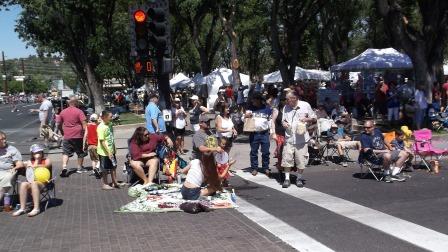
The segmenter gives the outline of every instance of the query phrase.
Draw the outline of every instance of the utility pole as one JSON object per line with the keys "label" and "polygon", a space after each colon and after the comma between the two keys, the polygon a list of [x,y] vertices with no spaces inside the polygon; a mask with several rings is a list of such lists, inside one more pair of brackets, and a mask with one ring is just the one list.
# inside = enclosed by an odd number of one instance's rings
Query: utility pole
{"label": "utility pole", "polygon": [[22,92],[25,93],[24,90],[24,83],[26,78],[25,77],[25,70],[23,57],[21,60],[22,74],[24,77],[24,78],[22,82]]}
{"label": "utility pole", "polygon": [[4,53],[2,50],[2,55],[3,69],[5,77],[4,82],[4,92],[7,96],[8,94],[8,85],[7,80],[6,65],[5,60]]}

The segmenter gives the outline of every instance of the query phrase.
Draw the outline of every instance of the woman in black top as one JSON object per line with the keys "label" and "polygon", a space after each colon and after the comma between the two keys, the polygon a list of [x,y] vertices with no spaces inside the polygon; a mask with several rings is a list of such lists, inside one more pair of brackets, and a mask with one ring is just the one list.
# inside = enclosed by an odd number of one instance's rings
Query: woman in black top
{"label": "woman in black top", "polygon": [[278,107],[273,109],[272,123],[271,128],[271,138],[275,140],[276,142],[276,148],[274,154],[274,158],[275,156],[278,160],[277,165],[277,169],[281,170],[281,163],[283,147],[285,143],[285,130],[282,124],[283,114],[282,115],[283,110],[283,106],[284,107],[286,103],[286,99],[287,98],[283,97],[280,100],[279,105]]}
{"label": "woman in black top", "polygon": [[189,111],[190,118],[190,122],[192,129],[194,133],[198,131],[200,127],[199,126],[199,116],[203,113],[209,112],[208,111],[207,107],[201,106],[198,96],[194,95],[189,99],[191,99],[193,104],[193,108]]}

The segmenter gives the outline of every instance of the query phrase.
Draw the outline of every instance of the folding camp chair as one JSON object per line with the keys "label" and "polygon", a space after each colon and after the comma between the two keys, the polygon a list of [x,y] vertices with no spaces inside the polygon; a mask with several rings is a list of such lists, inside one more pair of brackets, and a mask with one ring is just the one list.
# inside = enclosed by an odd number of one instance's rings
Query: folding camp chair
{"label": "folding camp chair", "polygon": [[423,163],[426,168],[431,172],[430,162],[435,159],[438,160],[444,155],[448,155],[448,150],[444,150],[436,148],[432,145],[432,134],[431,130],[427,129],[420,129],[422,130],[417,130],[413,133],[415,140],[414,139],[413,149],[416,162],[418,157],[420,160],[420,164]]}
{"label": "folding camp chair", "polygon": [[383,172],[382,159],[377,157],[373,152],[367,153],[360,151],[358,159],[358,162],[360,166],[360,173],[362,174],[361,178],[365,178],[369,173],[372,174],[376,181],[380,182],[383,178]]}
{"label": "folding camp chair", "polygon": [[331,119],[321,118],[317,120],[317,130],[316,135],[314,139],[314,146],[309,145],[310,150],[310,154],[314,154],[310,157],[308,164],[311,165],[317,162],[323,164],[328,165],[327,162],[326,157],[329,156],[330,150],[331,152],[330,140],[325,133],[331,128],[331,125],[335,122]]}
{"label": "folding camp chair", "polygon": [[44,210],[47,210],[48,207],[56,197],[56,190],[55,177],[53,177],[41,190],[40,195],[41,197],[40,202],[41,204],[45,204]]}

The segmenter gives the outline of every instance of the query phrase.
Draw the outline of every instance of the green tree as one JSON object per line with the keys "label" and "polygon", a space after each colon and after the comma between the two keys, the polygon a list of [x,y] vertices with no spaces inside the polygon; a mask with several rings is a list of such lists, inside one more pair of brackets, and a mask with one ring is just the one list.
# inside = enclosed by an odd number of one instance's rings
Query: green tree
{"label": "green tree", "polygon": [[430,100],[432,99],[432,90],[433,82],[438,79],[441,81],[443,61],[443,57],[447,42],[448,34],[448,1],[440,0],[434,0],[430,1],[422,0],[415,1],[405,0],[400,1],[396,0],[376,0],[378,11],[383,17],[384,24],[389,38],[395,48],[403,49],[409,56],[413,63],[416,81],[416,86],[425,90],[427,95]]}
{"label": "green tree", "polygon": [[[37,0],[32,2],[18,0],[18,4],[22,7],[23,11],[18,21],[17,30],[22,38],[37,49],[40,54],[60,53],[72,64],[79,78],[84,85],[97,111],[104,110],[103,91],[103,75],[107,76],[112,75],[106,66],[111,62],[115,66],[123,66],[123,56],[126,50],[123,41],[128,41],[124,35],[122,22],[123,16],[116,15],[117,6],[127,5],[126,1],[110,0],[62,1],[51,1]],[[121,68],[120,74],[126,72]],[[116,61],[121,63],[115,65]],[[115,62],[111,60],[116,58]]]}
{"label": "green tree", "polygon": [[302,51],[301,49],[303,36],[313,19],[328,1],[316,0],[290,1],[284,0],[273,0],[270,8],[271,12],[270,27],[272,48],[274,52],[274,56],[282,77],[284,86],[294,82],[295,69],[297,65]]}

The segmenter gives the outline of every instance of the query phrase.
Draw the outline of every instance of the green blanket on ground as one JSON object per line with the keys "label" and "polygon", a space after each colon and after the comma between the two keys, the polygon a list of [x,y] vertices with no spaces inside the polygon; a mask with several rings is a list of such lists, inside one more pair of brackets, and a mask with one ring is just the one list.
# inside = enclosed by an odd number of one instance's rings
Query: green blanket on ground
{"label": "green blanket on ground", "polygon": [[[188,202],[182,198],[180,191],[181,185],[177,184],[164,184],[162,185],[155,185],[148,188],[139,185],[129,188],[128,194],[132,197],[137,197],[135,200],[121,207],[114,212],[125,213],[138,213],[147,212],[151,213],[166,212],[175,212],[182,211],[179,207],[181,203]],[[204,205],[212,209],[235,208],[236,204],[232,201],[230,192],[224,190],[223,192],[217,192],[214,196],[204,197],[200,197],[199,202]]]}

